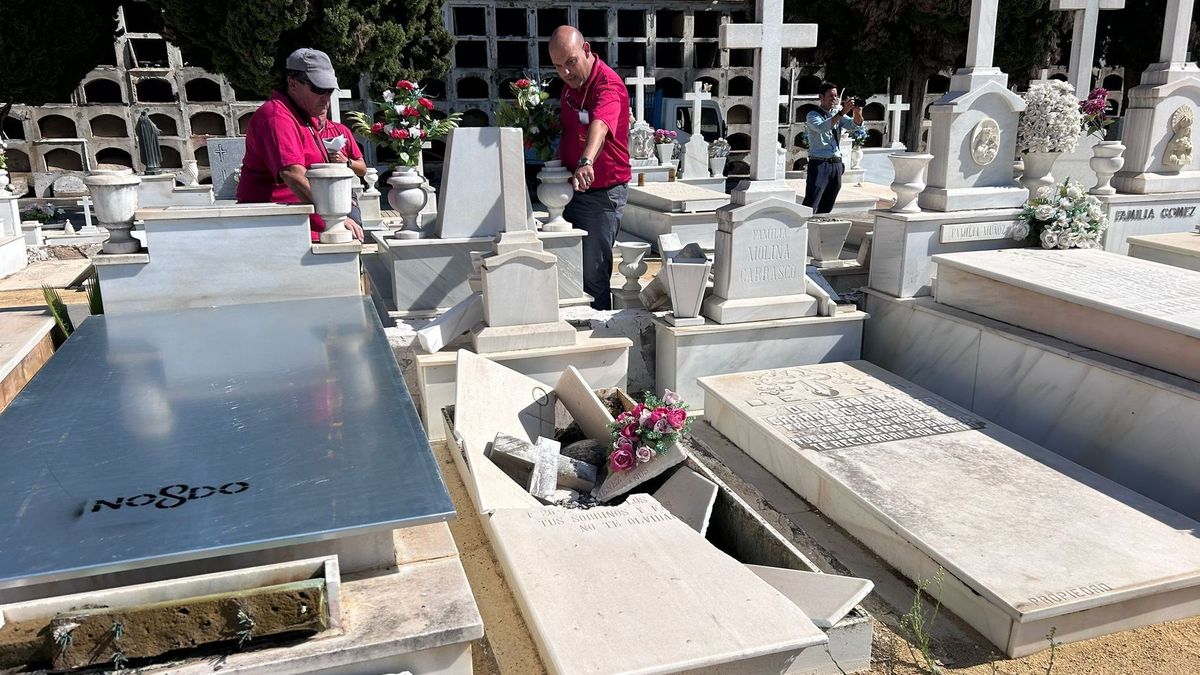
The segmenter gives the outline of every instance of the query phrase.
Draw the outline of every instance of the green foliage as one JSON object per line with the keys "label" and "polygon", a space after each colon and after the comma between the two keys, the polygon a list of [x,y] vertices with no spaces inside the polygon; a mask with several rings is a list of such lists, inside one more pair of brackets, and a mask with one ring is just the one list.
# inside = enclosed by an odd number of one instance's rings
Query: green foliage
{"label": "green foliage", "polygon": [[90,315],[100,315],[104,314],[103,301],[100,284],[97,272],[93,266],[92,274],[83,283],[84,289],[88,299],[89,311]]}
{"label": "green foliage", "polygon": [[516,101],[516,106],[506,101],[501,101],[497,109],[495,118],[498,126],[518,128],[522,129],[525,148],[534,150],[537,159],[545,161],[553,158],[555,145],[561,133],[561,122],[558,109],[548,101],[550,97],[546,89],[549,81],[540,81],[535,78],[522,78],[509,86]]}
{"label": "green foliage", "polygon": [[448,55],[454,40],[442,25],[441,6],[437,0],[204,0],[149,0],[152,5],[162,9],[168,37],[179,46],[190,63],[223,74],[240,94],[264,97],[281,83],[285,57],[299,47],[313,47],[328,53],[336,69],[341,87],[354,88],[361,72],[371,75],[373,91],[381,91],[401,77],[413,80],[441,76],[449,67]]}
{"label": "green foliage", "polygon": [[57,327],[54,339],[56,346],[61,344],[74,332],[74,327],[65,304],[57,290],[52,287],[43,284],[42,287],[44,299]]}
{"label": "green foliage", "polygon": [[355,111],[347,114],[352,130],[382,147],[393,149],[397,155],[399,166],[416,166],[420,156],[422,143],[427,140],[435,140],[445,137],[461,121],[462,113],[455,112],[439,120],[434,119],[431,114],[435,107],[433,101],[423,95],[422,89],[408,79],[396,82],[395,88],[383,91],[383,100],[377,103],[380,110],[376,115],[377,121],[373,123],[364,113]]}
{"label": "green foliage", "polygon": [[69,102],[70,96],[86,74],[103,59],[112,59],[117,28],[116,19],[118,0],[6,0],[3,4],[4,27],[0,34],[0,121],[7,115],[8,104],[41,105],[50,102]]}
{"label": "green foliage", "polygon": [[[937,620],[941,606],[940,596],[942,583],[944,576],[944,570],[940,566],[933,582],[937,591],[932,610],[927,610],[922,600],[923,593],[930,587],[930,581],[926,579],[918,579],[917,586],[912,605],[907,613],[901,617],[901,625],[909,634],[908,648],[915,664],[919,653],[923,663],[917,663],[932,675],[936,675],[942,672],[932,651],[932,629]],[[915,644],[916,653],[912,653]]]}

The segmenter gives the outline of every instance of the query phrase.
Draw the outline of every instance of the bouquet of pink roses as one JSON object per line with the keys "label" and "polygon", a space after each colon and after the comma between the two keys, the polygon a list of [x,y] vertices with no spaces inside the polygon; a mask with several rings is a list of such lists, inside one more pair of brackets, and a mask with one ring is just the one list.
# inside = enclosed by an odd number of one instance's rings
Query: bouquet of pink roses
{"label": "bouquet of pink roses", "polygon": [[622,413],[609,426],[614,440],[608,455],[609,470],[613,472],[622,472],[649,461],[664,452],[690,430],[692,422],[687,413],[687,406],[678,394],[666,389],[661,401],[652,394],[646,394],[643,403],[639,403],[631,410]]}

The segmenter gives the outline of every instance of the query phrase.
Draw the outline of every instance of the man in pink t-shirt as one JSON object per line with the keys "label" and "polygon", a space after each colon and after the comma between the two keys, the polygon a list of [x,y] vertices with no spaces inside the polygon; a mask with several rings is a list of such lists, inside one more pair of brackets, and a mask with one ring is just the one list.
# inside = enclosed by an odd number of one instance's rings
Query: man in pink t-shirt
{"label": "man in pink t-shirt", "polygon": [[[331,93],[339,87],[328,55],[318,50],[303,48],[294,52],[287,58],[285,85],[282,90],[277,90],[252,116],[246,134],[246,151],[237,190],[237,202],[313,203],[311,189],[305,174],[313,164],[352,159],[347,155],[336,161],[321,140],[322,130],[317,121],[327,115]],[[315,213],[310,219],[313,241],[325,228],[325,224]],[[346,225],[358,240],[363,238],[362,228],[348,217]]]}
{"label": "man in pink t-shirt", "polygon": [[593,297],[592,308],[611,309],[612,250],[626,201],[631,169],[628,142],[630,115],[628,91],[622,79],[592,51],[580,32],[572,26],[560,26],[550,38],[549,52],[558,74],[565,84],[561,99],[562,135],[557,153],[565,166],[573,169],[572,183],[577,193],[564,211],[564,217],[576,227],[589,233],[582,242],[584,291]]}

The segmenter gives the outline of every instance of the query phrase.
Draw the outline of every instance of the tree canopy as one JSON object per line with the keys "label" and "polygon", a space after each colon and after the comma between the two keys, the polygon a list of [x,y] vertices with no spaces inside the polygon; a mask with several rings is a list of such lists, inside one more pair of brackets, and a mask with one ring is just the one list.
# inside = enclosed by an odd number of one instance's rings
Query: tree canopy
{"label": "tree canopy", "polygon": [[225,76],[239,94],[262,97],[279,85],[286,56],[299,47],[313,47],[328,53],[338,73],[339,83],[344,87],[354,87],[361,72],[370,74],[375,91],[387,87],[401,77],[413,80],[441,76],[449,67],[448,54],[454,39],[443,26],[439,0],[204,0],[150,0],[152,5],[162,10],[167,37],[181,49],[188,62]]}
{"label": "tree canopy", "polygon": [[84,76],[106,57],[112,58],[117,29],[116,18],[119,0],[91,0],[82,3],[77,0],[6,0],[4,12],[4,26],[0,34],[0,120],[4,118],[13,103],[39,105],[51,102],[69,102],[69,98]]}

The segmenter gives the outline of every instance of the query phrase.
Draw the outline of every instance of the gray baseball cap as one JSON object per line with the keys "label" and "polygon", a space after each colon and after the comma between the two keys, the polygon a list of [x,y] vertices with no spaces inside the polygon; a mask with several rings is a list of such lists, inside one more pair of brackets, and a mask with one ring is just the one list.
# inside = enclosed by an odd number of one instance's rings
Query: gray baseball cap
{"label": "gray baseball cap", "polygon": [[301,48],[290,54],[286,61],[286,70],[299,71],[305,74],[310,82],[315,86],[322,89],[339,89],[334,70],[327,54],[319,50],[308,48]]}

